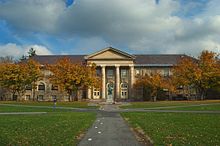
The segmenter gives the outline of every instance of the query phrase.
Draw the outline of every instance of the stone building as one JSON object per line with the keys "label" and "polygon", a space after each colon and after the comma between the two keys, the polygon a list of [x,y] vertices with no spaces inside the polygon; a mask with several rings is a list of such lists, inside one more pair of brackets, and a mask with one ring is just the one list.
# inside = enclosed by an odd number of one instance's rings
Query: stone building
{"label": "stone building", "polygon": [[[148,74],[155,72],[160,72],[164,76],[168,76],[172,74],[171,69],[181,58],[189,56],[181,54],[169,54],[151,55],[147,54],[135,55],[137,54],[132,55],[114,48],[109,47],[89,55],[37,55],[32,58],[39,62],[42,66],[46,64],[53,64],[59,59],[63,57],[69,57],[73,62],[87,64],[91,63],[95,63],[97,67],[97,74],[101,76],[102,82],[102,88],[100,89],[90,88],[86,90],[82,90],[78,92],[79,97],[83,99],[100,100],[111,102],[115,99],[116,100],[130,100],[141,99],[143,95],[142,90],[134,89],[133,86],[138,76]],[[43,70],[45,77],[42,81],[39,81],[36,91],[36,96],[38,100],[51,100],[56,97],[61,100],[69,100],[66,94],[60,92],[58,87],[51,84],[47,78],[51,71]],[[24,96],[23,100],[31,100],[33,91],[27,88],[27,91]]]}

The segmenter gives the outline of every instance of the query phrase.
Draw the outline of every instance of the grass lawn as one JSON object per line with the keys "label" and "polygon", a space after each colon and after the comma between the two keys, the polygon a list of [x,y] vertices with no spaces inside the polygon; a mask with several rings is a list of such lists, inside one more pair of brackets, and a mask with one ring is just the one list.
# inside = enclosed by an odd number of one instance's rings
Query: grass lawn
{"label": "grass lawn", "polygon": [[119,107],[121,108],[125,108],[123,109],[128,108],[155,108],[160,107],[177,106],[186,106],[191,105],[208,104],[219,103],[220,105],[220,100],[206,100],[202,101],[166,101],[150,102],[130,102],[130,105],[126,105]]}
{"label": "grass lawn", "polygon": [[4,105],[0,105],[0,113],[7,112],[67,112],[72,110],[68,109],[59,109],[47,108],[46,106],[44,107],[37,107],[39,106],[33,107],[26,107],[18,106]]}
{"label": "grass lawn", "polygon": [[94,121],[96,117],[96,113],[76,112],[69,112],[66,110],[59,110],[59,112],[52,112],[51,109],[30,108],[18,107],[14,107],[0,106],[0,112],[11,111],[9,110],[16,111],[48,111],[48,114],[36,115],[0,115],[0,145],[48,145],[46,146],[53,145],[76,145],[77,141],[76,137],[90,127]]}
{"label": "grass lawn", "polygon": [[219,104],[215,104],[207,105],[196,106],[182,107],[168,108],[163,108],[165,109],[161,108],[160,110],[174,110],[189,111],[220,111],[220,102]]}
{"label": "grass lawn", "polygon": [[120,113],[129,123],[132,127],[137,128],[142,128],[146,135],[147,135],[152,139],[155,145],[167,145],[171,144],[177,146],[183,145],[183,146],[187,145],[194,146],[215,146],[220,145],[220,114],[203,114],[181,113],[148,113],[133,112],[129,113]]}
{"label": "grass lawn", "polygon": [[[57,105],[55,106],[65,107],[80,108],[98,108],[98,106],[90,106],[89,107],[88,102],[75,101],[73,102],[57,102]],[[20,102],[12,101],[0,101],[0,104],[15,104],[24,105],[39,106],[53,106],[54,103],[52,102],[39,102],[35,101],[37,102],[29,101]]]}

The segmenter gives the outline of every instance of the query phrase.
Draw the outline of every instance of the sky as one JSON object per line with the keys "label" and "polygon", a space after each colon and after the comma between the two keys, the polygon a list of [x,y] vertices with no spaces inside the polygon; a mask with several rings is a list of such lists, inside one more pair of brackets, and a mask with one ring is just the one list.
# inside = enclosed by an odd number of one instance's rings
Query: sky
{"label": "sky", "polygon": [[27,53],[30,48],[34,48],[38,55],[43,55],[90,54],[94,52],[110,46],[132,54],[185,54],[193,56],[197,56],[203,49],[220,53],[220,0],[107,0],[16,0],[0,0],[0,56],[13,56],[18,58]]}

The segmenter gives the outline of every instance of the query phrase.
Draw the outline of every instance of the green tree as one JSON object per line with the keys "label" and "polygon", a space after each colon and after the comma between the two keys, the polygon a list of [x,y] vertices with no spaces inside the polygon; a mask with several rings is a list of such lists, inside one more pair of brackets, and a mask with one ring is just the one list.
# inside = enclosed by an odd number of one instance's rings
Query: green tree
{"label": "green tree", "polygon": [[36,54],[36,50],[32,48],[30,48],[28,52],[28,56],[29,58],[35,56]]}

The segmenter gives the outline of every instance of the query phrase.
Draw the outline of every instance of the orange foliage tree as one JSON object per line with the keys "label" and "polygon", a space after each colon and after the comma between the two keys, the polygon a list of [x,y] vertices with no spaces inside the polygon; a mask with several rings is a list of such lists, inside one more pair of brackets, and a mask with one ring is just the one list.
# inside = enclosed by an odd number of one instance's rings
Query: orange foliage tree
{"label": "orange foliage tree", "polygon": [[218,62],[217,55],[216,53],[207,51],[203,51],[200,55],[197,60],[193,60],[192,58],[183,58],[179,63],[174,69],[174,75],[179,85],[188,86],[192,86],[196,89],[197,93],[197,97],[199,97],[202,99],[204,99],[206,95],[207,91],[207,90],[211,88],[217,84],[219,84],[220,71],[220,67]]}
{"label": "orange foliage tree", "polygon": [[[26,62],[19,63],[5,62],[0,64],[0,85],[5,88],[9,90],[12,94],[13,98],[14,98],[16,94],[19,97],[24,94],[26,90],[26,86],[32,84],[37,81],[40,75],[40,70],[37,68],[39,67],[36,62],[32,61],[33,60],[29,60]],[[17,100],[20,98],[16,98]]]}
{"label": "orange foliage tree", "polygon": [[33,93],[32,98],[34,102],[35,99],[35,93],[37,86],[37,82],[41,77],[42,79],[43,75],[40,69],[40,64],[37,62],[31,59],[30,59],[25,63],[27,78],[27,82],[26,86],[29,85],[31,85]]}
{"label": "orange foliage tree", "polygon": [[[47,65],[47,69],[51,71],[50,81],[58,85],[61,89],[62,90],[67,92],[69,96],[69,101],[73,100],[72,94],[77,92],[79,89],[87,87],[94,86],[96,87],[99,86],[99,79],[96,75],[96,67],[94,64],[86,66],[81,64],[76,64],[72,62],[70,58],[63,58],[59,60],[58,60],[56,64],[51,65]],[[76,95],[74,100],[76,100],[78,99]]]}
{"label": "orange foliage tree", "polygon": [[150,96],[151,100],[156,101],[158,97],[159,94],[158,93],[164,89],[166,87],[168,87],[168,83],[165,87],[165,78],[163,78],[159,72],[154,73],[149,75],[147,74],[144,76],[140,76],[138,80],[136,81],[135,86],[136,87],[142,87],[144,91],[143,92],[149,91]]}

